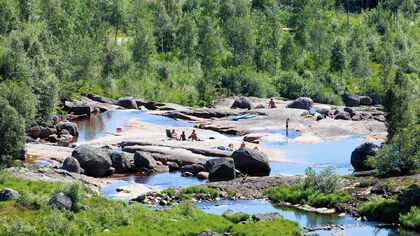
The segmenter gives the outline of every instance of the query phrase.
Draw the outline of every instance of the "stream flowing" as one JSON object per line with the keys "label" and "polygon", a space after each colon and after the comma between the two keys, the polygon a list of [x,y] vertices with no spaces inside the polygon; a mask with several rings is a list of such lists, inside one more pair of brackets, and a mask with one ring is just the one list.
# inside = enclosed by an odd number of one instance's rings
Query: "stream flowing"
{"label": "stream flowing", "polygon": [[[291,163],[270,162],[271,168],[271,175],[284,174],[304,174],[307,167],[311,166],[317,171],[322,170],[329,166],[335,167],[335,174],[349,174],[353,172],[350,162],[350,154],[358,145],[362,144],[364,135],[354,135],[347,139],[333,140],[323,140],[323,142],[306,144],[294,142],[289,142],[300,135],[299,131],[289,130],[287,141],[273,141],[263,140],[263,149],[284,150],[287,159],[295,161]],[[289,208],[274,206],[269,202],[256,200],[224,200],[213,202],[198,202],[194,204],[204,212],[221,215],[228,209],[238,212],[242,211],[249,214],[277,212],[286,219],[298,222],[302,227],[321,227],[331,224],[352,226],[344,230],[319,231],[313,232],[321,235],[330,235],[334,232],[343,232],[347,235],[398,235],[400,229],[382,228],[378,222],[357,221],[354,217],[341,217],[334,215],[326,215]],[[136,118],[143,122],[166,127],[194,127],[193,123],[175,120],[167,117],[149,114],[143,111],[110,111],[103,114],[95,116],[88,120],[81,120],[76,122],[79,129],[79,137],[78,142],[85,142],[115,132],[116,128],[129,129],[126,125],[129,119]],[[168,172],[155,174],[130,174],[116,177],[120,181],[106,185],[102,188],[103,196],[113,200],[122,200],[118,197],[116,188],[131,185],[137,183],[142,183],[159,190],[163,189],[197,185],[205,183],[205,181],[194,178],[185,178],[178,172],[172,173]],[[263,132],[286,135],[286,130],[266,130]],[[244,137],[227,136],[238,141]],[[127,201],[130,199],[121,199]]]}

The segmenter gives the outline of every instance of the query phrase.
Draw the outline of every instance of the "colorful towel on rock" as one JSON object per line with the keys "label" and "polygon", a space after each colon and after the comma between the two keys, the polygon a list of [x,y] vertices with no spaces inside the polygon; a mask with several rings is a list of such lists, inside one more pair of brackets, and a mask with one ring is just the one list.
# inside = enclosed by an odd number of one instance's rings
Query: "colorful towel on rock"
{"label": "colorful towel on rock", "polygon": [[236,121],[240,119],[247,119],[252,118],[257,116],[255,115],[254,115],[247,113],[247,114],[239,116],[233,117],[232,120]]}

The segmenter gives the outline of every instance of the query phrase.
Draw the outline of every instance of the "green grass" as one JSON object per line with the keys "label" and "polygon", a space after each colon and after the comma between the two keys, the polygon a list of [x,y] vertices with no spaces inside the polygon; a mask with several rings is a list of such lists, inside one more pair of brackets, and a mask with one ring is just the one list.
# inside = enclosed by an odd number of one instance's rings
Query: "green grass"
{"label": "green grass", "polygon": [[407,211],[407,207],[405,204],[395,200],[379,199],[374,199],[360,206],[360,214],[367,217],[371,220],[381,221],[390,223],[398,221],[399,214]]}
{"label": "green grass", "polygon": [[332,193],[328,194],[324,194],[317,190],[308,189],[304,189],[303,185],[295,185],[291,186],[287,185],[277,187],[265,190],[264,194],[268,195],[270,199],[278,202],[281,201],[289,202],[293,204],[307,204],[316,207],[333,207],[335,203],[346,202],[351,199],[351,195],[347,193],[343,192]]}
{"label": "green grass", "polygon": [[[30,181],[12,178],[2,178],[0,184],[1,188],[9,187],[29,194],[31,200],[24,200],[0,202],[0,236],[7,235],[93,235],[97,234],[124,235],[196,235],[206,229],[214,230],[222,233],[229,232],[233,235],[247,235],[251,232],[260,235],[273,235],[279,228],[287,235],[300,235],[300,226],[294,222],[283,220],[264,223],[256,223],[250,222],[245,226],[237,226],[229,220],[221,216],[206,214],[196,208],[193,203],[186,201],[182,202],[166,211],[154,211],[138,203],[128,204],[122,201],[112,201],[105,198],[94,196],[88,197],[88,192],[78,184],[64,185],[57,183]],[[88,209],[82,210],[81,208],[63,212],[53,209],[45,203],[36,208],[31,204],[24,204],[41,198],[43,203],[58,191],[64,191],[73,197],[77,199],[78,203],[85,205]],[[192,193],[205,193],[214,196],[219,196],[215,189],[195,188],[184,188],[182,195],[190,197]],[[242,220],[251,218],[247,213],[238,217]],[[102,232],[106,229],[110,229],[108,233]]]}
{"label": "green grass", "polygon": [[173,197],[175,194],[175,190],[171,188],[167,188],[169,189],[166,189],[160,192],[163,194],[167,194],[168,196]]}
{"label": "green grass", "polygon": [[399,220],[401,224],[405,227],[417,230],[418,232],[420,229],[420,210],[417,206],[413,206],[407,214],[404,214],[400,216]]}
{"label": "green grass", "polygon": [[210,188],[203,188],[195,186],[191,186],[189,187],[181,188],[180,190],[180,194],[190,194],[199,193],[203,193],[209,196],[216,197],[220,196],[219,195],[219,193],[217,190]]}
{"label": "green grass", "polygon": [[236,191],[228,190],[227,191],[228,195],[231,196],[236,196],[237,192]]}
{"label": "green grass", "polygon": [[248,221],[246,220],[250,219],[250,215],[246,213],[241,213],[243,214],[233,215],[235,216],[230,216],[223,214],[222,216],[233,223],[237,223],[243,221]]}

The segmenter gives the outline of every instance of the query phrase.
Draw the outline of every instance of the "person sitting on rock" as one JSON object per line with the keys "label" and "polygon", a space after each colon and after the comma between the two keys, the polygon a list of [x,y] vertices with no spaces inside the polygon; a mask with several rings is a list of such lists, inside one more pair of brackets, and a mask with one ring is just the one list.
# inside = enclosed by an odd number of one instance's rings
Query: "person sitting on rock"
{"label": "person sitting on rock", "polygon": [[231,142],[228,146],[228,151],[234,151],[234,147],[232,143]]}
{"label": "person sitting on rock", "polygon": [[277,107],[272,97],[269,103],[268,108],[276,108]]}
{"label": "person sitting on rock", "polygon": [[171,133],[172,135],[172,139],[176,140],[180,140],[177,138],[177,134],[175,130],[173,129]]}
{"label": "person sitting on rock", "polygon": [[244,141],[242,141],[242,142],[239,149],[241,149],[245,148],[246,145]]}
{"label": "person sitting on rock", "polygon": [[188,138],[189,139],[191,139],[193,141],[200,141],[198,138],[197,134],[196,133],[194,129],[191,134]]}
{"label": "person sitting on rock", "polygon": [[182,141],[186,141],[186,138],[185,131],[182,131],[182,134],[180,136],[180,140]]}
{"label": "person sitting on rock", "polygon": [[254,150],[260,151],[259,150],[257,146],[256,147],[255,145]]}

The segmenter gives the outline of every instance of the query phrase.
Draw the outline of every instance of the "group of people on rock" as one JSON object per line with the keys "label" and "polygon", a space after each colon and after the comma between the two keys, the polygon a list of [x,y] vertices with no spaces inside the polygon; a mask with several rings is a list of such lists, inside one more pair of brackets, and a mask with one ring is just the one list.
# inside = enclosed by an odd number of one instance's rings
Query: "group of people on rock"
{"label": "group of people on rock", "polygon": [[190,140],[193,141],[201,141],[198,137],[196,132],[194,129],[192,132],[188,137],[188,140],[186,137],[185,131],[182,131],[181,135],[178,138],[178,135],[174,129],[173,129],[171,133],[171,135],[173,140],[184,141]]}

